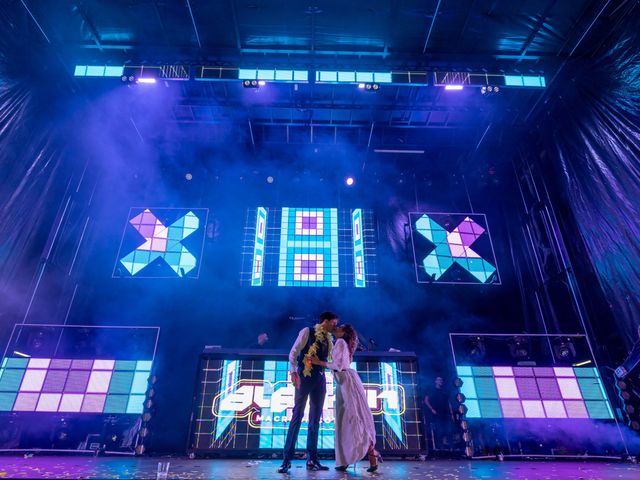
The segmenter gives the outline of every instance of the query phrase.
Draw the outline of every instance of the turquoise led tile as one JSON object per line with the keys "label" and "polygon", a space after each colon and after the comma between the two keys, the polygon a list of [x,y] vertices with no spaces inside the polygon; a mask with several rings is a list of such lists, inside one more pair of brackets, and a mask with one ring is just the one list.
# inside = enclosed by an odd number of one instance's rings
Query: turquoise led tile
{"label": "turquoise led tile", "polygon": [[129,395],[113,395],[109,394],[111,395],[107,395],[104,408],[103,413],[114,414],[123,413],[121,414],[127,413],[127,409],[129,400]]}
{"label": "turquoise led tile", "polygon": [[502,411],[498,400],[480,400],[479,405],[482,418],[502,418]]}

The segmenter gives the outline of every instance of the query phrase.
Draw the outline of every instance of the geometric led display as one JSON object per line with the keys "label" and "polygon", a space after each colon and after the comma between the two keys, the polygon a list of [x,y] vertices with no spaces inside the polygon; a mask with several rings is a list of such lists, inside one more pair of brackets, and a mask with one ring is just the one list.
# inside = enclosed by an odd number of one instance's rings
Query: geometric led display
{"label": "geometric led display", "polygon": [[339,287],[338,240],[337,209],[305,209],[284,207],[282,210],[280,248],[280,262],[278,278],[278,286],[308,286]]}
{"label": "geometric led display", "polygon": [[368,283],[375,283],[374,263],[375,254],[374,229],[370,226],[369,213],[361,209],[341,210],[334,208],[297,208],[267,209],[259,206],[256,211],[255,222],[250,214],[245,233],[245,246],[251,242],[252,249],[244,249],[242,283],[254,286],[307,287],[341,287],[352,286],[358,288],[366,287]]}
{"label": "geometric led display", "polygon": [[36,358],[8,357],[3,359],[0,369],[0,411],[57,412],[82,413],[142,414],[147,382],[151,368],[151,361],[123,361],[98,359],[94,360],[80,360]]}
{"label": "geometric led display", "polygon": [[466,396],[467,418],[538,418],[571,419],[585,418],[596,419],[614,419],[613,414],[597,369],[589,367],[508,367],[496,366],[490,367],[466,366],[458,365],[457,369],[458,375],[464,383],[460,390]]}
{"label": "geometric led display", "polygon": [[145,209],[131,209],[123,241],[126,240],[126,245],[121,245],[115,270],[113,276],[128,277],[198,277],[199,261],[202,252],[207,211],[203,209],[187,209],[147,208]]}
{"label": "geometric led display", "polygon": [[[201,362],[198,392],[192,434],[192,447],[197,450],[235,449],[244,450],[281,450],[284,446],[294,404],[295,390],[288,378],[289,361],[262,358],[244,359],[204,358]],[[417,393],[415,360],[378,362],[370,359],[361,362],[356,358],[351,367],[357,370],[363,382],[366,398],[374,419],[378,449],[399,451],[419,449],[421,442],[420,408]],[[324,450],[334,449],[334,429],[336,386],[333,372],[326,371],[326,392],[319,433],[318,448]],[[308,424],[308,408],[306,409],[295,448],[302,449],[306,447]]]}
{"label": "geometric led display", "polygon": [[500,281],[485,215],[481,214],[433,213],[409,213],[417,281],[421,283],[443,283],[496,284]]}

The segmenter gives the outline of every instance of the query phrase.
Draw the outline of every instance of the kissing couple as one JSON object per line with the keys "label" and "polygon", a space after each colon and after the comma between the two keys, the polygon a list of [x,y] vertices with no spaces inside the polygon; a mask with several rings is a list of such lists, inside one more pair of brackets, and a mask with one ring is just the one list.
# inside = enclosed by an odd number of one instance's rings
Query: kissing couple
{"label": "kissing couple", "polygon": [[[309,401],[309,409],[307,443],[307,470],[317,471],[330,469],[319,462],[317,448],[320,418],[322,414],[326,391],[325,369],[332,369],[337,385],[335,415],[335,441],[336,471],[346,471],[350,464],[354,464],[368,454],[370,465],[367,472],[376,472],[381,457],[375,449],[376,434],[372,415],[367,402],[365,390],[357,372],[351,368],[353,354],[358,344],[358,336],[354,328],[348,324],[338,327],[339,318],[335,313],[328,311],[322,313],[319,318],[319,323],[301,330],[289,354],[291,380],[295,387],[295,401],[292,416],[287,433],[282,464],[278,470],[279,473],[288,473],[294,456],[296,443],[307,401]],[[333,333],[337,339],[333,345]]]}

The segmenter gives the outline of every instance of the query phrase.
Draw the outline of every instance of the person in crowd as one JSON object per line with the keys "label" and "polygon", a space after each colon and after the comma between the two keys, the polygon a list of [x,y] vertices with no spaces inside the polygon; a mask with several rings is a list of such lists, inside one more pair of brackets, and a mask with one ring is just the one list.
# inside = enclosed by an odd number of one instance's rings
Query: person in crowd
{"label": "person in crowd", "polygon": [[440,450],[450,443],[449,440],[453,413],[448,390],[444,386],[445,382],[443,377],[439,375],[435,377],[433,385],[429,387],[424,398],[424,404],[426,408],[426,419],[430,426],[431,430],[431,445],[433,450]]}

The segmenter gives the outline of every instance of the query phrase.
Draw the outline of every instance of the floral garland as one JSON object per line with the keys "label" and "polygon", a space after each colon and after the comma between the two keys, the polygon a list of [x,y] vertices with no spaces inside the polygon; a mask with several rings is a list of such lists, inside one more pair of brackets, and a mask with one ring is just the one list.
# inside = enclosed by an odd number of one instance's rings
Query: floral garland
{"label": "floral garland", "polygon": [[303,374],[306,377],[310,377],[313,366],[310,359],[317,356],[318,348],[323,341],[326,341],[328,345],[328,357],[332,356],[331,355],[333,343],[332,343],[333,337],[331,333],[324,330],[320,324],[316,324],[314,327],[315,336],[315,340],[305,355]]}

